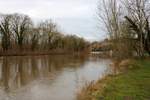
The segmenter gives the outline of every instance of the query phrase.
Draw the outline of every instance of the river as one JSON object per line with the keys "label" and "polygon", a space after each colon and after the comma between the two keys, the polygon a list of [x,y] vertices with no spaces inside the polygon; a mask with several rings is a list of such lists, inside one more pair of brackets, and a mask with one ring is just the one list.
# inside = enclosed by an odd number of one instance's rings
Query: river
{"label": "river", "polygon": [[109,66],[111,62],[109,59],[102,59],[98,57],[90,56],[81,56],[59,55],[46,55],[44,56],[22,56],[0,57],[0,100],[76,100],[76,96],[77,92],[78,91],[86,84],[90,82],[95,81],[107,74],[112,70]]}

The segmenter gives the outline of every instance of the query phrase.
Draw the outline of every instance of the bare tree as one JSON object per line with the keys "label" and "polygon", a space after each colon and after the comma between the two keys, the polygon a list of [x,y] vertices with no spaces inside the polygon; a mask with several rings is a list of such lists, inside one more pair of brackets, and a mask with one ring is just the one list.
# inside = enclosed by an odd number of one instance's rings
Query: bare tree
{"label": "bare tree", "polygon": [[13,17],[12,25],[13,27],[13,31],[16,37],[16,41],[20,48],[21,50],[23,43],[23,42],[25,38],[27,33],[28,33],[30,26],[31,24],[32,26],[32,21],[31,20],[28,16],[20,14],[14,14],[12,15]]}
{"label": "bare tree", "polygon": [[11,36],[11,15],[1,15],[0,18],[0,32],[2,39],[2,46],[4,51],[8,50],[10,46]]}
{"label": "bare tree", "polygon": [[31,46],[31,50],[34,51],[37,47],[39,43],[40,33],[39,34],[39,29],[37,28],[32,28],[29,35],[30,40],[31,44],[30,42]]}
{"label": "bare tree", "polygon": [[150,55],[150,29],[149,24],[150,8],[150,4],[149,0],[124,0],[124,4],[127,9],[128,12],[126,16],[125,15],[126,20],[130,23],[130,27],[136,35],[137,37],[137,39],[139,43],[139,54],[140,56],[144,56],[144,53],[145,51],[149,53]]}
{"label": "bare tree", "polygon": [[113,47],[112,47],[114,55],[120,58],[121,56],[122,58],[122,38],[121,40],[122,32],[122,22],[123,18],[121,14],[121,9],[120,5],[121,6],[119,2],[117,1],[119,0],[102,0],[100,3],[99,7],[98,5],[98,16],[101,22],[102,21],[104,23],[110,38],[111,42],[113,43]]}
{"label": "bare tree", "polygon": [[59,33],[57,31],[57,25],[54,23],[53,23],[51,19],[50,20],[46,20],[46,21],[40,23],[39,26],[42,34],[42,38],[44,39],[41,39],[45,41],[42,41],[46,44],[48,44],[49,49],[51,49],[53,44],[52,43],[53,38],[55,35],[55,33]]}
{"label": "bare tree", "polygon": [[98,15],[101,21],[105,24],[107,31],[109,34],[110,38],[113,43],[113,49],[117,54],[115,55],[118,55],[125,56],[123,55],[128,53],[124,53],[124,51],[123,47],[127,47],[128,51],[130,50],[131,51],[128,55],[132,52],[134,52],[136,51],[139,56],[144,56],[145,51],[146,52],[150,54],[150,28],[149,24],[150,8],[150,4],[149,0],[104,0],[100,3],[99,7],[99,11]]}

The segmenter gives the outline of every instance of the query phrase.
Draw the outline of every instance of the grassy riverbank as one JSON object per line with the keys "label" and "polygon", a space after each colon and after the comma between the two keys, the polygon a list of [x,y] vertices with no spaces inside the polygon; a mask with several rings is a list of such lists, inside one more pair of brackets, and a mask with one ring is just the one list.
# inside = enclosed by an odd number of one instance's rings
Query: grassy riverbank
{"label": "grassy riverbank", "polygon": [[112,75],[108,76],[104,79],[100,80],[97,82],[93,84],[91,84],[87,87],[83,89],[82,90],[78,95],[79,100],[149,100],[150,98],[150,60],[148,59],[144,60],[137,60],[133,61],[126,66],[123,66],[127,68],[127,70],[124,70],[123,73],[116,75]]}

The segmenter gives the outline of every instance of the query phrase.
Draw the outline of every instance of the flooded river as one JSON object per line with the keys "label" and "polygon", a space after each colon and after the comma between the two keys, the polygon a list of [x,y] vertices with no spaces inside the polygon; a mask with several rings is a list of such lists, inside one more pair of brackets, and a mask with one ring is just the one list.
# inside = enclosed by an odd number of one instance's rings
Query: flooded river
{"label": "flooded river", "polygon": [[110,60],[105,59],[101,59],[97,57],[71,56],[67,55],[52,55],[50,56],[35,56],[11,57],[1,57],[0,60],[0,100],[76,100],[76,97],[77,91],[83,87],[86,83],[91,82],[100,78],[101,78],[111,70],[109,66],[111,62]]}

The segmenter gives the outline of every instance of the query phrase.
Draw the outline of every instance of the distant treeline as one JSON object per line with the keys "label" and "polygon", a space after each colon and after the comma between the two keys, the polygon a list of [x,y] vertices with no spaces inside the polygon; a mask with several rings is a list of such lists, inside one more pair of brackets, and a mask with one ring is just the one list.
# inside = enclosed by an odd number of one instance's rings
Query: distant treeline
{"label": "distant treeline", "polygon": [[82,38],[80,38],[74,35],[65,35],[58,31],[59,30],[56,23],[54,23],[51,19],[49,20],[42,21],[38,23],[35,25],[29,16],[15,13],[16,14],[1,14],[0,17],[0,41],[1,49],[0,51],[1,53],[6,52],[12,52],[25,51],[23,52],[32,51],[63,51],[68,52],[66,51],[72,52],[76,52],[83,51],[86,47],[88,43]]}

